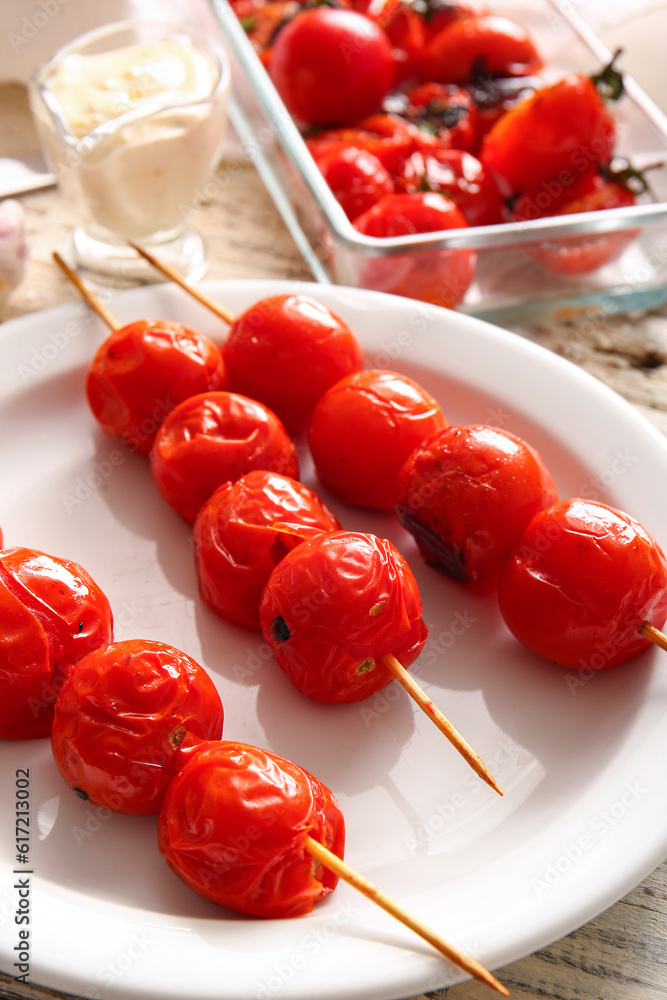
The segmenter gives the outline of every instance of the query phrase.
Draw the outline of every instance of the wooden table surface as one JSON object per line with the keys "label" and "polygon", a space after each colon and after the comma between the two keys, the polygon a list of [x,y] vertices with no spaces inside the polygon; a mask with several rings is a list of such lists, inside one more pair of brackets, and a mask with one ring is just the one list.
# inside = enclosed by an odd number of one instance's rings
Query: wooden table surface
{"label": "wooden table surface", "polygon": [[[667,862],[628,895],[590,923],[540,951],[497,972],[517,1000],[667,1000]],[[547,324],[519,332],[575,362],[622,394],[667,435],[667,309],[631,317],[606,319],[603,325],[577,321]],[[214,199],[197,212],[194,221],[205,237],[212,260],[208,278],[245,278],[310,279],[310,274],[253,168],[243,159],[223,162],[219,176],[226,178]],[[26,211],[30,252],[25,280],[12,295],[0,319],[9,319],[75,299],[75,294],[51,263],[51,250],[62,247],[75,219],[55,188],[21,198]],[[22,88],[14,86],[0,87],[0,156],[13,155],[36,148]],[[0,999],[60,997],[64,995],[42,987],[17,984],[12,976],[0,972]],[[488,989],[476,983],[464,983],[431,995],[452,1000],[476,1000],[490,996]]]}

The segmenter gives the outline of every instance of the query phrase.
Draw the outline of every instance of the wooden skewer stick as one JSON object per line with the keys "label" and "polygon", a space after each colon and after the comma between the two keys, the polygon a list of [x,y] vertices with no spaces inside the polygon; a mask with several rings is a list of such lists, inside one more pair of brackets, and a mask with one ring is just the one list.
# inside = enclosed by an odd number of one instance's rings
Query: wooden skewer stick
{"label": "wooden skewer stick", "polygon": [[493,777],[478,755],[438,708],[409,673],[391,653],[382,657],[382,661],[423,711],[430,717],[440,731],[445,735],[478,775],[483,780],[502,797],[503,793]]}
{"label": "wooden skewer stick", "polygon": [[328,849],[308,835],[305,846],[308,852],[323,865],[364,895],[425,940],[450,961],[477,979],[487,984],[504,996],[509,996],[508,990],[477,961],[446,941],[423,923],[408,913],[392,899],[384,894],[373,884]]}
{"label": "wooden skewer stick", "polygon": [[641,635],[662,649],[667,651],[667,636],[662,632],[648,622],[644,622],[639,629]]}
{"label": "wooden skewer stick", "polygon": [[130,246],[160,272],[182,288],[231,327],[235,321],[235,317],[197,287],[189,285],[181,274],[166,263],[161,261],[152,254],[129,240]]}
{"label": "wooden skewer stick", "polygon": [[120,329],[122,325],[87,287],[83,282],[78,274],[73,270],[69,266],[58,253],[54,251],[52,257],[61,269],[78,290],[84,300],[112,331]]}

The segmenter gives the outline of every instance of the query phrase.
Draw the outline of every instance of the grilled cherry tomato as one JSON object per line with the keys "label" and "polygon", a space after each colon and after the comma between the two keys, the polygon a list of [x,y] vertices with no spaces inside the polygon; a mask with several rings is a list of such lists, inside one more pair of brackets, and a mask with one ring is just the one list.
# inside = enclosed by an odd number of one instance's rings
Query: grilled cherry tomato
{"label": "grilled cherry tomato", "polygon": [[325,393],[315,409],[309,432],[309,445],[319,478],[336,495],[347,502],[383,510],[392,510],[396,478],[402,465],[410,454],[424,439],[447,425],[438,402],[418,384],[405,376],[386,370],[365,370],[342,380]]}
{"label": "grilled cherry tomato", "polygon": [[537,512],[558,500],[556,487],[539,454],[525,442],[507,431],[484,425],[451,426],[431,436],[413,452],[399,473],[396,486],[395,512],[403,526],[415,536],[423,558],[449,576],[481,593],[496,588],[502,567],[518,543],[527,524]]}
{"label": "grilled cherry tomato", "polygon": [[262,918],[294,917],[311,912],[313,905],[333,891],[339,879],[313,859],[304,846],[308,835],[342,858],[344,850],[344,822],[340,806],[328,788],[306,770],[274,753],[241,743],[218,742],[195,752],[171,783],[164,800],[158,824],[158,846],[172,871],[200,896],[239,912]]}
{"label": "grilled cherry tomato", "polygon": [[389,541],[364,533],[340,531],[321,534],[303,543],[285,556],[272,573],[263,595],[260,610],[262,632],[281,668],[301,693],[315,700],[334,703],[350,703],[369,697],[392,681],[393,675],[381,661],[382,656],[393,653],[406,668],[418,657],[429,633],[421,618],[422,604],[415,579],[406,561]]}
{"label": "grilled cherry tomato", "polygon": [[224,352],[234,391],[262,403],[274,412],[292,434],[306,427],[315,404],[323,392],[345,375],[360,369],[363,361],[363,352],[351,329],[344,321],[325,306],[309,296],[300,294],[271,296],[257,302],[240,315],[230,329],[225,345]]}
{"label": "grilled cherry tomato", "polygon": [[377,202],[383,195],[394,192],[394,185],[388,172],[378,158],[366,150],[352,146],[327,152],[317,160],[317,165],[335,197],[342,207],[349,219],[353,220]]}
{"label": "grilled cherry tomato", "polygon": [[427,82],[404,93],[398,92],[386,98],[383,108],[386,112],[399,115],[421,128],[437,136],[440,141],[448,147],[470,151],[477,145],[477,126],[478,112],[475,103],[467,90],[456,85]]}
{"label": "grilled cherry tomato", "polygon": [[597,165],[611,160],[616,138],[616,125],[612,115],[605,105],[602,94],[615,100],[622,92],[622,79],[612,64],[595,77],[571,74],[552,85],[537,91],[530,97],[510,110],[499,119],[485,138],[481,154],[482,163],[496,178],[504,195],[509,196],[517,192],[528,194],[540,191],[547,182],[561,179],[561,175],[579,176]]}
{"label": "grilled cherry tomato", "polygon": [[468,84],[466,88],[477,109],[477,134],[476,141],[471,151],[478,155],[484,137],[505,113],[527,99],[544,86],[544,81],[538,76],[526,76],[524,77],[480,77]]}
{"label": "grilled cherry tomato", "polygon": [[168,413],[183,400],[203,391],[228,389],[229,385],[226,369],[220,350],[209,338],[176,322],[149,320],[140,320],[113,331],[98,349],[87,377],[86,392],[90,408],[105,434],[120,437],[129,448],[145,456],[149,454],[157,429]]}
{"label": "grilled cherry tomato", "polygon": [[[633,191],[625,184],[601,174],[597,168],[568,185],[556,181],[546,185],[534,196],[523,195],[517,200],[512,211],[512,218],[519,221],[544,217],[558,216],[630,206],[634,204],[636,199]],[[548,271],[567,274],[588,273],[618,258],[639,233],[636,229],[615,232],[548,240],[531,249],[531,254]]]}
{"label": "grilled cherry tomato", "polygon": [[[474,251],[466,249],[413,250],[408,253],[370,259],[362,269],[361,280],[363,287],[414,298],[449,308],[458,304],[464,297],[474,278],[476,259]],[[388,195],[354,221],[354,226],[363,234],[379,238],[466,228],[468,224],[461,210],[448,198],[436,193],[409,193]]]}
{"label": "grilled cherry tomato", "polygon": [[504,203],[496,184],[477,158],[459,149],[441,149],[425,155],[415,153],[406,165],[403,177],[396,182],[397,188],[410,192],[427,190],[450,198],[457,205],[469,226],[492,225],[502,222]]}
{"label": "grilled cherry tomato", "polygon": [[327,130],[307,139],[306,143],[314,159],[318,161],[326,154],[353,146],[363,149],[377,157],[392,178],[401,172],[407,159],[415,152],[426,152],[437,148],[448,147],[449,143],[445,143],[396,114],[379,113],[367,117],[353,127]]}
{"label": "grilled cherry tomato", "polygon": [[657,543],[636,520],[624,513],[599,502],[575,498],[564,500],[538,513],[529,523],[513,556],[505,565],[499,584],[500,613],[516,638],[534,652],[565,667],[596,670],[608,668],[634,657],[651,645],[638,631],[645,621],[661,629],[667,617],[667,560]]}
{"label": "grilled cherry tomato", "polygon": [[432,37],[423,51],[420,61],[420,72],[423,80],[456,83],[470,82],[481,76],[527,76],[541,68],[542,61],[529,33],[522,25],[508,18],[495,15],[488,15],[454,21]]}
{"label": "grilled cherry tomato", "polygon": [[308,487],[286,476],[271,472],[253,471],[236,481],[220,487],[202,507],[195,522],[193,538],[196,568],[200,593],[206,604],[224,618],[236,624],[259,628],[259,608],[262,592],[275,566],[285,554],[300,543],[305,530],[337,530],[340,526],[335,516]]}
{"label": "grilled cherry tomato", "polygon": [[168,416],[158,431],[151,454],[151,473],[160,496],[187,520],[193,523],[200,508],[220,485],[234,481],[253,469],[272,470],[297,479],[299,471],[297,452],[283,425],[271,410],[261,403],[238,394],[226,392],[212,392],[198,395],[184,401]]}
{"label": "grilled cherry tomato", "polygon": [[113,634],[112,612],[105,595],[82,567],[74,562],[26,548],[9,548],[0,553],[0,737],[16,739],[48,736],[51,730],[54,702],[69,668],[90,651],[111,641]]}
{"label": "grilled cherry tomato", "polygon": [[379,105],[393,83],[394,68],[391,44],[384,31],[369,18],[353,11],[321,6],[299,12],[276,36],[269,64],[269,74],[289,112],[304,125],[328,125],[354,122],[373,112]]}
{"label": "grilled cherry tomato", "polygon": [[51,739],[54,759],[63,779],[81,797],[94,804],[128,815],[150,815],[158,812],[167,787],[177,771],[181,746],[221,738],[224,713],[218,692],[203,668],[183,652],[164,643],[141,639],[116,642],[89,653],[71,669],[57,699]]}

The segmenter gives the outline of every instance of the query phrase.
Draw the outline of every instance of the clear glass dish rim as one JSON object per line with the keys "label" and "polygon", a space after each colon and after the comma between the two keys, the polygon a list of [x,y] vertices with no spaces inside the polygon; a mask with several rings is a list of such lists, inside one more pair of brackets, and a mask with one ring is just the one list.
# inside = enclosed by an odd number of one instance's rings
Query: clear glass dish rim
{"label": "clear glass dish rim", "polygon": [[[227,0],[210,0],[212,8],[228,40],[247,75],[264,113],[273,124],[277,141],[304,182],[324,217],[331,236],[348,250],[363,251],[365,256],[389,256],[410,249],[451,249],[498,250],[524,246],[550,239],[581,236],[594,236],[667,222],[667,201],[650,203],[565,216],[434,233],[380,239],[361,234],[353,227],[324,180],[295,124],[291,118]],[[543,0],[564,19],[596,58],[604,64],[610,61],[613,54],[576,12],[562,8],[558,0]],[[665,155],[667,163],[667,118],[631,77],[624,74],[626,97],[641,109],[665,139]]]}
{"label": "clear glass dish rim", "polygon": [[[93,29],[64,44],[53,55],[33,76],[30,82],[30,88],[38,92],[54,123],[60,140],[66,146],[83,155],[88,151],[91,139],[96,143],[137,120],[146,120],[173,110],[202,107],[217,100],[231,86],[231,69],[228,56],[223,46],[214,38],[197,28],[174,21],[163,22],[148,20],[125,19],[120,21],[112,22]],[[179,34],[191,37],[206,47],[215,57],[219,74],[215,85],[205,97],[184,102],[164,103],[150,111],[140,106],[99,125],[83,137],[72,136],[57,101],[51,97],[46,82],[47,77],[58,62],[72,52],[90,43],[122,31],[143,27],[154,28],[164,35]]]}

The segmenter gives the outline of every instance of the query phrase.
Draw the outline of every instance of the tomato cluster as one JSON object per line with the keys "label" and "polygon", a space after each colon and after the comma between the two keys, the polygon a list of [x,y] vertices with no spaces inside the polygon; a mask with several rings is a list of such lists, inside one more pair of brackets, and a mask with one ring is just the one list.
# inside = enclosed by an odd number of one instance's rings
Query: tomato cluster
{"label": "tomato cluster", "polygon": [[[573,73],[548,86],[540,75],[544,62],[527,28],[477,2],[440,3],[436,0],[339,0],[333,5],[284,4],[282,0],[232,0],[232,4],[287,108],[301,129],[312,156],[352,224],[363,234],[381,239],[613,208],[634,203],[640,188],[608,175],[616,144],[616,124],[607,104],[622,95],[622,79],[612,64],[593,78]],[[475,277],[476,254],[464,249],[412,251],[370,260],[360,273],[360,285],[453,307],[461,302]],[[528,251],[545,270],[566,275],[593,271],[619,256],[636,234],[627,231],[540,244]]]}
{"label": "tomato cluster", "polygon": [[[575,498],[559,501],[554,481],[536,450],[508,431],[480,424],[449,426],[438,402],[414,380],[392,371],[361,369],[362,353],[348,325],[311,298],[293,295],[262,300],[237,318],[212,370],[249,393],[217,389],[195,393],[178,402],[155,432],[150,464],[158,488],[175,509],[194,524],[195,566],[202,599],[227,621],[261,630],[278,666],[305,697],[342,704],[368,698],[395,678],[388,659],[409,668],[428,640],[417,583],[403,555],[386,539],[344,528],[315,492],[299,482],[295,448],[287,429],[266,403],[272,400],[294,430],[306,429],[318,477],[334,495],[348,504],[394,512],[430,564],[473,591],[498,591],[500,610],[509,630],[529,649],[566,667],[605,669],[638,655],[650,644],[640,631],[645,621],[661,627],[667,615],[667,560],[653,538],[631,517],[608,506]],[[342,857],[345,825],[334,794],[306,770],[266,750],[222,739],[223,706],[215,685],[200,665],[174,646],[147,640],[113,642],[111,607],[99,588],[79,565],[30,550],[7,549],[0,552],[0,618],[3,624],[0,737],[13,738],[51,735],[52,754],[65,781],[80,797],[102,807],[135,816],[159,813],[158,847],[180,879],[206,898],[248,914],[274,918],[306,913],[335,887],[337,877],[308,852],[308,837]],[[171,369],[182,385],[180,364],[205,368],[211,349],[190,331],[165,341],[165,354],[138,351],[144,375],[123,384],[127,413],[152,413],[163,387],[152,374]],[[146,321],[118,343],[151,343],[152,325]],[[306,373],[303,391],[293,376],[299,366]],[[136,436],[125,440],[136,451]]]}

